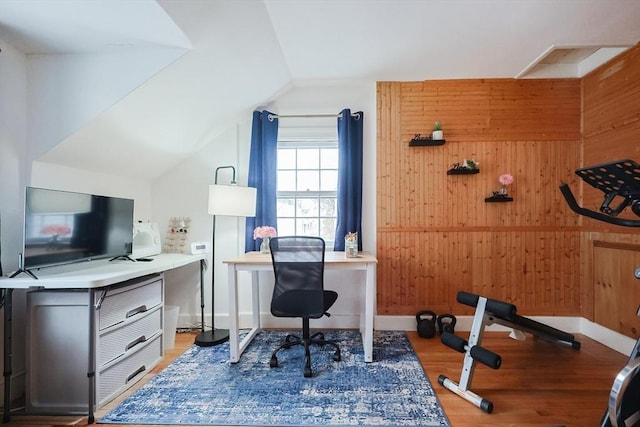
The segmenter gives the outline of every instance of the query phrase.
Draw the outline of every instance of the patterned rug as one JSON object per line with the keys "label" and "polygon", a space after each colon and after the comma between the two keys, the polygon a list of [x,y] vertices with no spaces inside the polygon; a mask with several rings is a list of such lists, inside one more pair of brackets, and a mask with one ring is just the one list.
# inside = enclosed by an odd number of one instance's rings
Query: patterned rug
{"label": "patterned rug", "polygon": [[314,346],[311,353],[313,378],[303,377],[304,354],[301,346],[279,352],[279,368],[269,368],[270,354],[284,339],[286,332],[276,331],[264,331],[258,335],[242,355],[239,364],[228,363],[228,344],[212,347],[191,347],[170,365],[99,420],[99,423],[122,424],[143,424],[277,426],[450,426],[427,377],[404,332],[374,331],[374,363],[365,363],[360,335],[356,330],[325,331],[326,338],[338,341],[343,359],[339,362],[333,362],[333,352],[328,346],[324,349]]}

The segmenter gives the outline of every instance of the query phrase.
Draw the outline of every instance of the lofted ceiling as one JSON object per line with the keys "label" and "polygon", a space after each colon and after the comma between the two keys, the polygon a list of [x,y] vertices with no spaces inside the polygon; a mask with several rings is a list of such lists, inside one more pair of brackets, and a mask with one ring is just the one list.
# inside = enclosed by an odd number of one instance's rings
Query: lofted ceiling
{"label": "lofted ceiling", "polygon": [[[109,173],[117,163],[120,173],[144,179],[154,179],[191,155],[240,121],[247,121],[253,108],[270,103],[279,94],[297,86],[330,82],[342,84],[382,81],[411,81],[471,78],[578,77],[618,53],[640,41],[640,0],[145,0],[0,0],[0,38],[32,58],[53,55],[68,57],[163,49],[185,50],[157,67],[144,82],[123,93],[114,104],[96,110],[92,118],[77,124],[72,131],[58,137],[39,158],[44,161]],[[144,156],[148,167],[141,167],[138,156]]]}

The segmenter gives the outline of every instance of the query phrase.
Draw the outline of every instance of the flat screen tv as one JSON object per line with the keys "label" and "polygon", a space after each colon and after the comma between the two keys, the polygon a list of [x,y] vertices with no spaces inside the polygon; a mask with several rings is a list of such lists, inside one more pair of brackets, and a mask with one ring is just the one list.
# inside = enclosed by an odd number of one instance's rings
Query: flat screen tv
{"label": "flat screen tv", "polygon": [[31,187],[26,187],[25,207],[23,264],[21,268],[27,271],[37,268],[107,258],[127,257],[132,254],[133,231],[133,216],[134,200],[128,199]]}

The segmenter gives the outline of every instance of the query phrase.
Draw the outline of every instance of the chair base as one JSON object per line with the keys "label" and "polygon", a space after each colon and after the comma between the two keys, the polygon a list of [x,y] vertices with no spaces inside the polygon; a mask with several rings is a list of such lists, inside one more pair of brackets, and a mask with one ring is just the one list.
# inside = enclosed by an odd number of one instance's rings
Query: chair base
{"label": "chair base", "polygon": [[336,342],[329,340],[325,340],[324,334],[322,332],[318,332],[310,336],[308,326],[308,319],[304,319],[305,325],[302,338],[294,335],[287,335],[283,344],[273,351],[270,362],[270,367],[273,368],[278,367],[277,353],[283,349],[288,349],[292,347],[300,345],[304,346],[305,352],[305,356],[304,377],[312,377],[311,361],[310,356],[310,345],[319,345],[323,346],[328,345],[334,348],[335,351],[333,357],[334,361],[341,361],[341,354],[340,349]]}

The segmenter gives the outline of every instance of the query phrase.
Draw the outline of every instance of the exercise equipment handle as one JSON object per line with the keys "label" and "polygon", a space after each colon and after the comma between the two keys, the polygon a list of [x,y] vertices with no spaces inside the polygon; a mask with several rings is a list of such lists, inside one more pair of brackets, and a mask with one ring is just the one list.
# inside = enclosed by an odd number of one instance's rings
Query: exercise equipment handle
{"label": "exercise equipment handle", "polygon": [[625,219],[614,217],[579,206],[572,192],[566,183],[562,183],[559,188],[567,203],[571,210],[579,214],[593,219],[620,226],[635,227],[640,227],[640,220]]}

